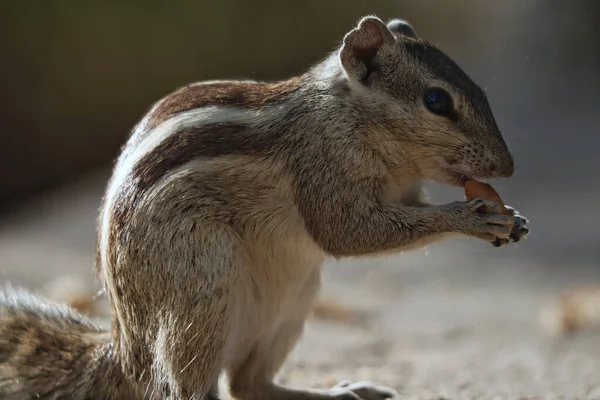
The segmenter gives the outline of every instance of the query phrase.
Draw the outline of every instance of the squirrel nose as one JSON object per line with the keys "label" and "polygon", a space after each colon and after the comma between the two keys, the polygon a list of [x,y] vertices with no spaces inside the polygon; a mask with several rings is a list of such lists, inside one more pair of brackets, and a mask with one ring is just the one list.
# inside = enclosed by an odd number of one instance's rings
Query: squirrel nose
{"label": "squirrel nose", "polygon": [[509,154],[504,155],[506,156],[501,157],[499,161],[493,168],[493,175],[498,177],[507,178],[511,177],[514,173],[514,164],[513,157]]}

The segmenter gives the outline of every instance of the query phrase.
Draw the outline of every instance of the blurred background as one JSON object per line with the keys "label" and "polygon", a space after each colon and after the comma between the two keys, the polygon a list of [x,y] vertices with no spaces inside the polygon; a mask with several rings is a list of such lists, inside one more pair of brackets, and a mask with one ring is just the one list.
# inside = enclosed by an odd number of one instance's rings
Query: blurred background
{"label": "blurred background", "polygon": [[[0,6],[0,281],[23,285],[61,299],[68,289],[94,293],[97,289],[92,272],[96,217],[101,197],[114,160],[131,129],[155,101],[179,87],[198,80],[238,78],[276,81],[302,72],[335,48],[363,15],[374,14],[385,20],[400,16],[413,24],[419,35],[440,46],[486,90],[498,123],[516,160],[514,178],[492,182],[505,200],[531,219],[531,235],[525,242],[499,249],[471,240],[457,240],[399,256],[331,263],[326,272],[325,294],[341,304],[370,313],[375,320],[352,333],[318,321],[309,331],[285,378],[293,381],[323,383],[323,372],[361,379],[370,374],[420,399],[445,393],[453,398],[530,395],[600,399],[598,334],[584,334],[558,343],[539,330],[539,315],[561,292],[583,284],[600,285],[600,179],[600,130],[600,1],[514,0],[500,2],[409,0],[202,1],[198,0],[127,2],[24,1],[4,0]],[[431,186],[435,202],[463,198],[456,189]],[[76,280],[69,286],[53,284],[64,277]],[[354,367],[371,365],[371,372]]]}

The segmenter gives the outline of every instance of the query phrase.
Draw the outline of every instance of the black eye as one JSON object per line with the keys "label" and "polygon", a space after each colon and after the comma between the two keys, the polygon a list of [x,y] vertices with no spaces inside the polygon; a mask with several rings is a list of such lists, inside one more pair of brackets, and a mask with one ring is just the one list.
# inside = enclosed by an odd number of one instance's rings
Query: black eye
{"label": "black eye", "polygon": [[443,89],[437,88],[433,88],[426,91],[424,97],[424,102],[429,111],[435,114],[439,115],[448,116],[453,110],[453,106],[452,99],[449,93]]}

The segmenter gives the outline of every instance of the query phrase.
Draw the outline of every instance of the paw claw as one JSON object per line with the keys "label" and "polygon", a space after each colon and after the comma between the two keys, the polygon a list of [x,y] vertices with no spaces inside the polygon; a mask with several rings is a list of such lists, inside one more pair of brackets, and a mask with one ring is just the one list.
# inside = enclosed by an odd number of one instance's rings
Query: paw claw
{"label": "paw claw", "polygon": [[480,198],[475,198],[467,203],[468,207],[471,211],[475,211],[480,208],[484,205],[484,200]]}
{"label": "paw claw", "polygon": [[493,201],[486,200],[481,198],[476,198],[472,200],[470,200],[467,204],[468,208],[472,211],[476,211],[482,208],[491,210],[499,208],[498,207],[498,203]]}
{"label": "paw claw", "polygon": [[495,238],[493,242],[492,240],[492,245],[495,247],[500,247],[504,246],[509,243],[509,239],[501,238]]}
{"label": "paw claw", "polygon": [[527,236],[529,232],[529,228],[523,227],[511,233],[510,238],[513,243],[519,242],[519,241]]}
{"label": "paw claw", "polygon": [[528,222],[527,218],[520,216],[516,215],[514,218],[514,222],[509,234],[508,238],[500,237],[496,237],[492,242],[493,247],[502,247],[511,242],[516,243],[528,235],[529,229],[525,226]]}
{"label": "paw claw", "polygon": [[529,230],[525,225],[529,222],[527,218],[522,216],[515,216],[515,223],[510,233],[509,237],[511,241],[516,243],[529,234]]}

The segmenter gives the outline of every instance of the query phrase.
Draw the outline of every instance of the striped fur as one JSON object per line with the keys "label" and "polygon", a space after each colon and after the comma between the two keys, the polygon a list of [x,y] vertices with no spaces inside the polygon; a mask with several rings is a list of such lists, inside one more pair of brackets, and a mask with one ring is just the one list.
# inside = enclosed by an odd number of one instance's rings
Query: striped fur
{"label": "striped fur", "polygon": [[[249,112],[243,109],[228,107],[210,106],[212,107],[204,107],[181,113],[152,129],[144,124],[134,135],[131,140],[136,142],[139,136],[143,136],[133,150],[125,152],[119,160],[108,189],[103,207],[102,226],[100,233],[100,243],[101,265],[106,265],[109,241],[111,221],[113,205],[119,197],[124,198],[131,194],[124,187],[128,184],[134,184],[136,180],[141,178],[136,172],[145,158],[151,156],[156,149],[163,150],[160,145],[182,131],[193,129],[198,125],[232,123],[243,121],[250,117]],[[146,134],[146,128],[151,131]],[[145,186],[153,184],[148,182]]]}

